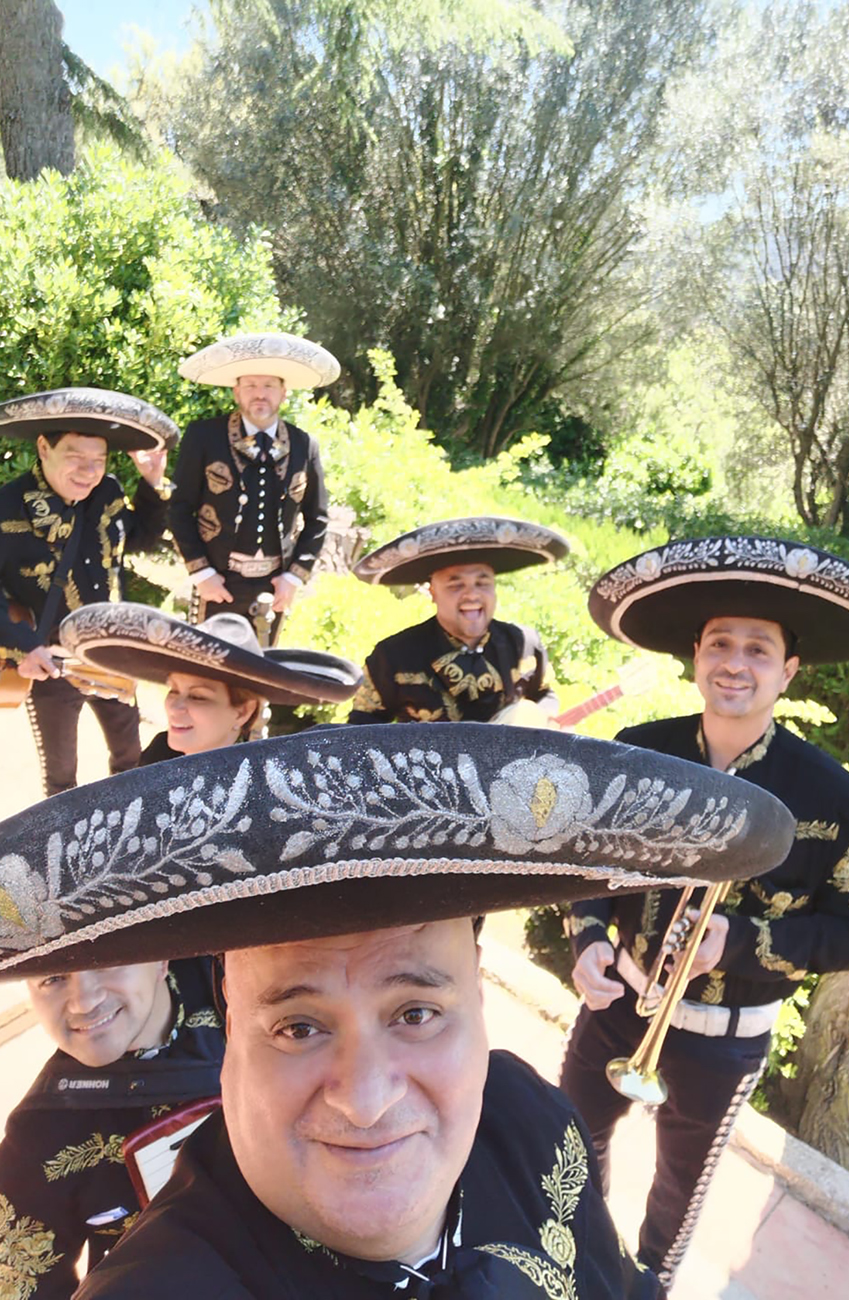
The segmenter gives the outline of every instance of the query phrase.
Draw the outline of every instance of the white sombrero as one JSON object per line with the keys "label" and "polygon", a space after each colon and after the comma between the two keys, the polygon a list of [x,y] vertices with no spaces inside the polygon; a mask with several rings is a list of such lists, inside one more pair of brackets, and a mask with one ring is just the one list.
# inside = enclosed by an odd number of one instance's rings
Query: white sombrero
{"label": "white sombrero", "polygon": [[330,385],[340,376],[340,366],[335,357],[326,349],[306,338],[281,333],[277,334],[248,334],[221,340],[211,344],[186,358],[179,366],[179,374],[184,378],[200,383],[216,386],[231,386],[239,379],[248,375],[270,375],[283,379],[289,389],[312,388]]}

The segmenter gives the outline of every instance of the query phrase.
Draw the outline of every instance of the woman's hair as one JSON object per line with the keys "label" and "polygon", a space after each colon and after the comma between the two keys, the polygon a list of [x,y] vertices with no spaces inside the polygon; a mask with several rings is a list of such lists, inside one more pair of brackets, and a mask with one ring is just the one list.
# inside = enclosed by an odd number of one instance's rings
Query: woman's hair
{"label": "woman's hair", "polygon": [[242,687],[238,687],[229,683],[225,683],[231,706],[237,708],[249,702],[254,702],[254,708],[240,730],[239,738],[245,740],[249,738],[252,729],[257,720],[263,705],[263,699],[254,691]]}

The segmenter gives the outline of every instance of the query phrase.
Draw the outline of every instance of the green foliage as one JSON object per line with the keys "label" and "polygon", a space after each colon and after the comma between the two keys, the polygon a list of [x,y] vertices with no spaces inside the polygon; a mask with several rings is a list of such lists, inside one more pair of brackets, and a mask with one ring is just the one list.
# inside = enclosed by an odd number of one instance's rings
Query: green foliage
{"label": "green foliage", "polygon": [[[697,0],[600,0],[591,6],[520,0],[421,0],[403,7],[382,0],[219,0],[198,61],[172,86],[170,131],[179,153],[213,191],[224,217],[240,228],[251,221],[271,225],[275,266],[282,290],[307,308],[311,329],[344,361],[345,399],[352,407],[375,393],[365,351],[382,344],[396,357],[400,387],[445,444],[492,456],[530,430],[563,422],[563,394],[577,402],[599,368],[610,369],[651,327],[643,309],[652,288],[627,259],[640,230],[629,201],[649,156],[668,78],[704,40],[706,5]],[[157,121],[162,121],[162,94],[153,87]],[[148,97],[141,78],[138,99],[144,116]]]}
{"label": "green foliage", "polygon": [[793,1058],[797,1047],[805,1032],[805,1014],[818,981],[818,975],[808,975],[782,1004],[772,1035],[764,1074],[752,1098],[752,1105],[761,1113],[769,1113],[775,1090],[773,1082],[779,1078],[791,1078],[795,1076],[797,1068]]}
{"label": "green foliage", "polygon": [[570,940],[564,935],[564,925],[568,920],[570,912],[568,904],[541,907],[531,910],[525,922],[525,944],[534,962],[559,978],[564,985],[579,996],[572,983],[571,974],[574,962]]}
{"label": "green foliage", "polygon": [[[154,402],[179,423],[221,410],[222,393],[181,380],[176,368],[183,355],[223,334],[258,328],[291,328],[296,323],[291,313],[283,314],[276,296],[268,246],[259,232],[251,231],[241,240],[206,221],[183,173],[164,156],[149,165],[123,158],[113,145],[89,146],[70,177],[48,172],[30,183],[5,182],[0,189],[0,399],[72,384],[127,391]],[[15,446],[3,462],[4,475],[18,473],[30,453]],[[135,478],[127,461],[120,471],[129,483]]]}

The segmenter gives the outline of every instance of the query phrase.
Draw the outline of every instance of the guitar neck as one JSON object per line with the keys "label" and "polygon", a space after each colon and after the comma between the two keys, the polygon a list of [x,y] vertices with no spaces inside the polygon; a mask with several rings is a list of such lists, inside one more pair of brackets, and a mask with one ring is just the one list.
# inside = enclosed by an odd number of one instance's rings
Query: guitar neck
{"label": "guitar neck", "polygon": [[587,700],[565,711],[556,717],[555,721],[562,727],[573,726],[592,714],[606,707],[622,697],[623,693],[622,687],[618,684],[594,695]]}

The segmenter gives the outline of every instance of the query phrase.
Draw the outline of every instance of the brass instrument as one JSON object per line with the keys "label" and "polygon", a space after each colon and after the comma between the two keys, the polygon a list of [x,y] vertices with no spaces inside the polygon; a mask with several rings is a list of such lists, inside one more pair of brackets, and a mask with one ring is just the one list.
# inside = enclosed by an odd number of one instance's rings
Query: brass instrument
{"label": "brass instrument", "polygon": [[[607,1081],[624,1097],[655,1107],[666,1101],[669,1092],[658,1069],[660,1053],[677,1006],[683,997],[698,950],[715,909],[727,896],[731,882],[720,882],[707,887],[697,920],[691,921],[686,915],[695,886],[688,886],[683,892],[637,1006],[639,1013],[652,1017],[649,1026],[641,1042],[631,1057],[613,1058],[606,1066]],[[661,983],[664,966],[671,956],[674,964],[665,983]]]}

